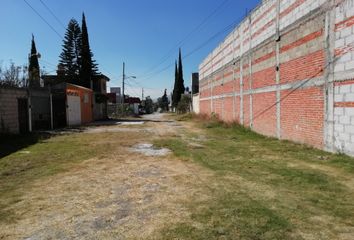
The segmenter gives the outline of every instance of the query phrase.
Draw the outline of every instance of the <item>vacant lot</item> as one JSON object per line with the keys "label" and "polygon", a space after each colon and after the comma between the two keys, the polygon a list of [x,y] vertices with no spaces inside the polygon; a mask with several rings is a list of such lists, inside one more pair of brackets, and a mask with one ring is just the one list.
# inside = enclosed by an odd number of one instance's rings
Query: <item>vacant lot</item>
{"label": "vacant lot", "polygon": [[[225,126],[215,121],[207,121],[193,118],[189,116],[181,117],[153,115],[147,123],[139,124],[101,126],[52,136],[28,137],[29,145],[22,141],[0,158],[0,239],[199,239],[354,239],[354,159],[346,156],[331,154],[300,145],[263,137],[237,126]],[[165,150],[150,149],[148,144],[153,144],[157,147],[171,149],[171,153]],[[5,149],[5,143],[16,139],[1,140],[0,149]]]}

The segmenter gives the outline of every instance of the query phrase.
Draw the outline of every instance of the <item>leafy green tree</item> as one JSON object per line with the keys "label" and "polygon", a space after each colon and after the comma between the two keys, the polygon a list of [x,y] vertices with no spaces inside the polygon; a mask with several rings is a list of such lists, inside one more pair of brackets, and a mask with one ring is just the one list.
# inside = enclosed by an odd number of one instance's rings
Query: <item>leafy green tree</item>
{"label": "leafy green tree", "polygon": [[177,113],[179,114],[183,114],[189,112],[190,112],[191,100],[191,96],[188,94],[183,94],[182,96],[181,94],[181,99],[179,103],[178,104],[177,109]]}
{"label": "leafy green tree", "polygon": [[82,17],[82,24],[81,28],[82,32],[82,38],[81,42],[82,46],[81,53],[81,63],[80,80],[83,85],[84,86],[90,88],[91,86],[91,82],[92,76],[99,74],[98,65],[93,58],[93,54],[90,49],[88,33],[85,16],[83,12]]}
{"label": "leafy green tree", "polygon": [[169,102],[167,94],[167,89],[165,89],[164,94],[161,99],[161,107],[162,111],[169,111]]}
{"label": "leafy green tree", "polygon": [[29,58],[28,77],[29,75],[29,87],[40,87],[40,69],[38,59],[38,54],[36,49],[35,40],[34,42],[34,37],[32,34],[31,52]]}
{"label": "leafy green tree", "polygon": [[81,67],[82,35],[80,27],[78,23],[75,19],[71,19],[68,24],[68,25],[63,42],[62,48],[63,47],[59,62],[61,64],[64,75],[72,82],[77,83]]}
{"label": "leafy green tree", "polygon": [[145,103],[145,108],[146,114],[150,114],[154,112],[153,101],[149,95],[147,98],[146,96]]}

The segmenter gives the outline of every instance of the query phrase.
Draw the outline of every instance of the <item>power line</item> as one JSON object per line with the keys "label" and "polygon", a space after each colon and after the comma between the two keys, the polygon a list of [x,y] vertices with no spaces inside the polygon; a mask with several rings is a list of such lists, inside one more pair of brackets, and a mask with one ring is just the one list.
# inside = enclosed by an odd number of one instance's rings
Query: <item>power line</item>
{"label": "power line", "polygon": [[[182,58],[185,59],[186,59],[191,56],[198,51],[204,47],[209,43],[219,36],[230,30],[234,28],[236,23],[237,24],[240,20],[241,19],[237,19],[237,20],[228,25],[224,28],[218,32],[216,33],[204,42],[188,53]],[[174,66],[174,63],[172,63],[161,69],[160,70],[148,75],[146,78],[142,78],[145,80],[148,80],[155,76],[164,72],[173,66]]]}
{"label": "power line", "polygon": [[130,80],[138,86],[143,87],[141,83],[135,79],[132,79]]}
{"label": "power line", "polygon": [[66,28],[64,23],[63,25],[63,23],[54,13],[42,0],[39,0],[41,3],[49,12],[56,20],[65,30]]}
{"label": "power line", "polygon": [[28,0],[22,0],[40,17],[44,22],[45,22],[60,39],[63,39],[60,33],[57,31],[55,29],[40,13],[33,7],[31,7],[33,6],[26,1]]}
{"label": "power line", "polygon": [[202,27],[207,21],[223,7],[229,0],[224,0],[217,8],[202,21],[197,27],[193,30],[181,41],[180,40],[181,47],[183,43],[188,39]]}
{"label": "power line", "polygon": [[130,88],[130,90],[134,95],[138,96],[141,94],[137,94],[137,93],[134,88],[135,87],[128,83],[124,83]]}
{"label": "power line", "polygon": [[199,30],[200,30],[203,25],[210,20],[210,18],[218,12],[229,0],[224,0],[216,9],[205,18],[204,18],[200,24],[199,24],[190,32],[180,41],[169,50],[165,56],[161,58],[160,62],[152,67],[148,70],[147,69],[146,73],[142,75],[147,75],[150,73],[155,69],[162,64],[167,61],[168,58],[172,55],[176,48],[182,46],[184,43],[186,41],[195,33]]}
{"label": "power line", "polygon": [[39,58],[39,61],[45,63],[43,64],[49,65],[56,68],[57,66],[57,65],[42,59],[43,58]]}
{"label": "power line", "polygon": [[[33,7],[27,0],[22,0],[42,19],[58,36],[59,36],[62,41],[63,39],[63,38],[49,22]],[[65,26],[52,10],[41,0],[40,1],[49,12],[60,24],[64,29],[66,29]],[[100,67],[103,69],[112,76],[115,77],[111,72],[107,71],[104,66],[100,64]]]}
{"label": "power line", "polygon": [[230,24],[220,31],[215,34],[206,41],[184,56],[184,58],[187,58],[192,55],[196,52],[203,48],[205,46],[211,41],[218,37],[220,35],[234,28],[236,23],[239,21],[234,21],[234,22]]}
{"label": "power line", "polygon": [[[290,96],[290,95],[296,91],[301,88],[310,81],[314,79],[328,67],[332,64],[333,64],[337,61],[344,56],[339,56],[337,57],[336,57],[331,61],[326,64],[321,70],[317,72],[308,79],[303,82],[295,88],[278,100],[273,104],[265,109],[261,111],[257,114],[255,116],[253,119],[254,120],[261,116],[270,110],[278,104],[279,104],[284,100]],[[349,49],[353,50],[354,49],[354,45],[352,44],[347,45],[352,47]],[[250,123],[251,119],[250,121],[249,119],[249,125]],[[349,52],[351,52],[350,50]],[[348,54],[347,52],[346,54]]]}

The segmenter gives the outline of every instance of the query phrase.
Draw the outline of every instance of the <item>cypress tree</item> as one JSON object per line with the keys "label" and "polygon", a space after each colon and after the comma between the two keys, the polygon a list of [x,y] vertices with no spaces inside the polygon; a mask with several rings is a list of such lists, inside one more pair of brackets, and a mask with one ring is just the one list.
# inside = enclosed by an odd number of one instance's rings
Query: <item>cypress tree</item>
{"label": "cypress tree", "polygon": [[81,38],[82,36],[80,27],[78,23],[75,19],[70,19],[64,38],[62,47],[63,47],[59,62],[61,64],[64,75],[73,83],[78,83],[78,77],[80,72],[81,64]]}
{"label": "cypress tree", "polygon": [[179,98],[178,103],[181,98],[181,95],[184,93],[185,89],[184,85],[183,72],[182,60],[181,53],[181,49],[179,49],[179,55],[178,72],[178,90],[180,94],[179,93]]}
{"label": "cypress tree", "polygon": [[33,33],[32,35],[31,52],[29,58],[29,66],[28,70],[29,78],[29,87],[40,87],[40,74],[39,67],[38,56],[35,43]]}
{"label": "cypress tree", "polygon": [[175,82],[173,94],[173,107],[175,107],[176,108],[181,99],[181,95],[184,93],[185,89],[184,85],[183,72],[182,60],[181,53],[181,49],[179,49],[179,53],[178,68],[177,66],[177,62],[175,65]]}
{"label": "cypress tree", "polygon": [[90,88],[92,75],[93,76],[98,74],[98,66],[94,60],[92,59],[93,55],[90,48],[89,41],[88,33],[85,16],[83,12],[82,17],[82,38],[81,42],[82,46],[81,53],[81,64],[80,79],[83,85],[84,86]]}
{"label": "cypress tree", "polygon": [[178,101],[177,97],[178,95],[178,81],[179,77],[178,76],[178,72],[177,61],[175,61],[175,78],[174,87],[172,95],[172,107],[175,108],[177,107]]}

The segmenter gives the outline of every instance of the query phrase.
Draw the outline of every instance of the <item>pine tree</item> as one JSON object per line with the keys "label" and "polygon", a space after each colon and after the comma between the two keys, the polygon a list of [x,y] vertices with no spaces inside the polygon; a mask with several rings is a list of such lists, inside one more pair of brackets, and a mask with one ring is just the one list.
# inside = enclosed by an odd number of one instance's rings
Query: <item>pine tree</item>
{"label": "pine tree", "polygon": [[80,79],[83,85],[90,88],[92,76],[97,75],[99,71],[98,66],[93,58],[93,54],[90,49],[88,33],[85,16],[83,12],[82,17],[82,37],[81,44],[82,42],[81,57],[81,64]]}
{"label": "pine tree", "polygon": [[40,75],[38,58],[38,54],[36,49],[35,40],[34,42],[34,37],[32,34],[31,52],[29,58],[29,66],[28,70],[29,78],[29,87],[40,87]]}
{"label": "pine tree", "polygon": [[82,36],[80,27],[78,23],[75,19],[71,19],[69,22],[63,42],[63,49],[59,61],[63,68],[64,75],[72,82],[77,83],[80,71],[81,65],[81,40]]}

